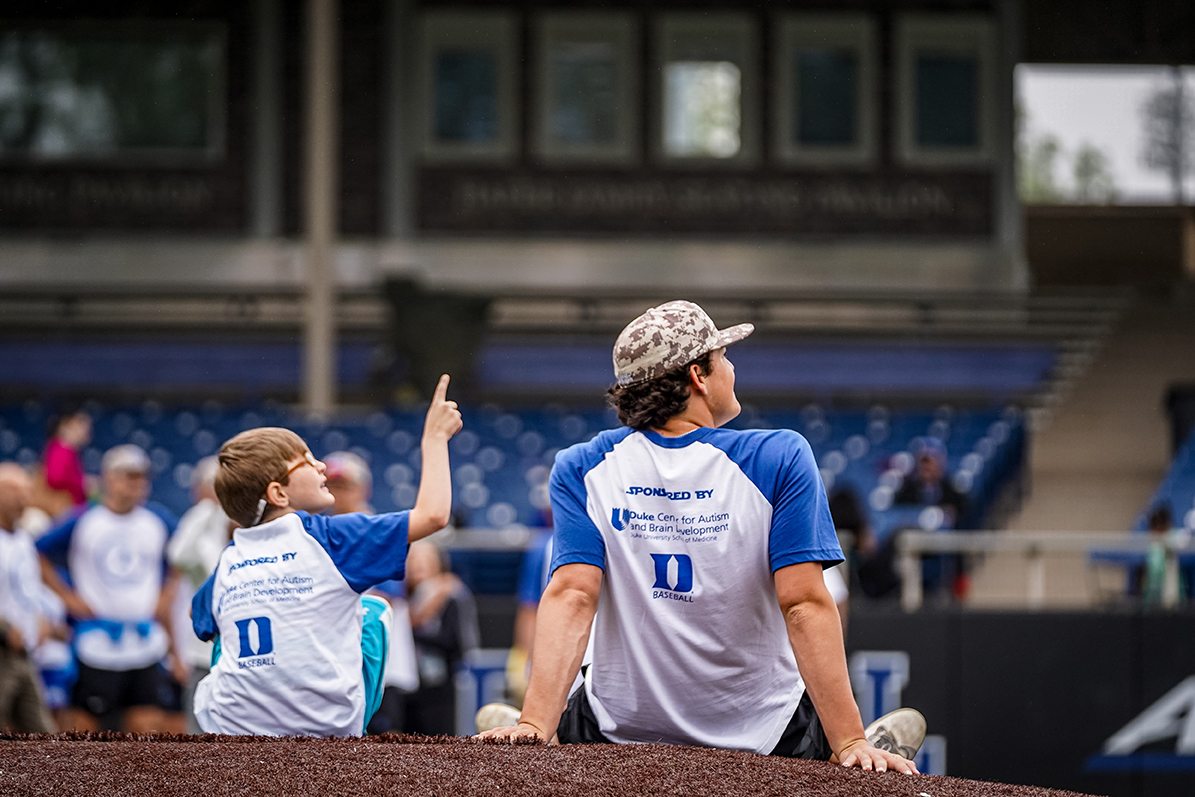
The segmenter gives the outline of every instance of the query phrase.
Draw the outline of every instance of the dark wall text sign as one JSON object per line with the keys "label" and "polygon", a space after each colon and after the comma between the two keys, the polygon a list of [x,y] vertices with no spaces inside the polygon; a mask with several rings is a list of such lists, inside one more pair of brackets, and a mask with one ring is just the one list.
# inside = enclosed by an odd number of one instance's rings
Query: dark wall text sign
{"label": "dark wall text sign", "polygon": [[579,171],[555,172],[487,169],[423,168],[420,173],[420,226],[426,232],[491,233],[581,232],[818,234],[871,233],[890,235],[987,235],[992,230],[991,175],[983,173],[873,175],[862,173],[728,173]]}
{"label": "dark wall text sign", "polygon": [[206,219],[216,227],[235,227],[240,220],[236,215],[222,220],[224,213],[217,202],[220,192],[210,176],[191,173],[102,172],[90,173],[71,170],[48,173],[0,173],[0,227],[10,229],[45,227],[82,227],[113,226],[139,228],[156,228],[194,225],[197,220]]}

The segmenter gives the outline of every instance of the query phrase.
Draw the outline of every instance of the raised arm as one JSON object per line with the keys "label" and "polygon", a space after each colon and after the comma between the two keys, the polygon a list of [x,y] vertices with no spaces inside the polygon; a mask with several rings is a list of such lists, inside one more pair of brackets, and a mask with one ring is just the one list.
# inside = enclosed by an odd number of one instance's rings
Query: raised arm
{"label": "raised arm", "polygon": [[456,402],[445,399],[450,377],[446,373],[439,380],[427,414],[421,444],[422,470],[416,503],[409,516],[408,536],[410,543],[422,539],[445,527],[451,519],[452,492],[448,448],[448,440],[462,428],[463,423]]}
{"label": "raised arm", "polygon": [[535,737],[549,742],[554,737],[572,685],[581,666],[601,590],[602,569],[593,565],[576,563],[563,565],[555,571],[539,605],[530,680],[518,726],[494,729],[479,735],[483,738],[512,739]]}
{"label": "raised arm", "polygon": [[865,738],[863,725],[851,689],[839,616],[832,597],[826,588],[820,562],[802,562],[777,569],[774,574],[776,591],[796,660],[836,760],[843,765],[883,771],[890,769],[907,773],[917,773],[915,765],[909,760],[872,747]]}

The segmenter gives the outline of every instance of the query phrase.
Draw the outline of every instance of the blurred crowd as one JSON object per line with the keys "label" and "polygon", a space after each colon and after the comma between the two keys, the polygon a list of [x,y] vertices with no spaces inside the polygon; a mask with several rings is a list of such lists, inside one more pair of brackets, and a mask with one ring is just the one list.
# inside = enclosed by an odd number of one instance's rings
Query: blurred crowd
{"label": "blurred crowd", "polygon": [[[38,466],[30,470],[12,462],[0,462],[0,728],[23,733],[68,730],[199,733],[190,702],[196,685],[210,670],[213,650],[193,634],[190,618],[191,598],[216,567],[222,549],[230,543],[233,527],[215,495],[216,456],[201,460],[192,471],[192,506],[179,519],[151,500],[151,462],[146,452],[134,444],[117,445],[103,454],[98,478],[85,476],[80,454],[91,440],[91,420],[85,412],[74,410],[52,420],[47,431],[48,441]],[[429,541],[410,546],[405,582],[391,581],[374,588],[392,603],[394,614],[383,704],[369,731],[450,734],[456,730],[454,673],[479,638],[473,595],[449,569],[446,554]],[[328,487],[336,499],[332,513],[371,512],[372,475],[364,460],[349,451],[326,456]]]}
{"label": "blurred crowd", "polygon": [[[214,651],[191,632],[191,598],[212,572],[234,529],[215,496],[216,456],[204,458],[191,471],[192,506],[179,518],[151,500],[151,458],[137,445],[120,444],[103,453],[98,477],[86,475],[80,454],[91,441],[91,418],[78,410],[51,419],[41,460],[32,468],[0,461],[0,729],[43,733],[58,729],[199,732],[190,703],[197,683],[209,672]],[[405,582],[390,581],[373,588],[394,606],[394,619],[382,706],[368,726],[371,733],[453,734],[458,729],[455,674],[479,643],[478,613],[467,585],[450,570],[447,552],[428,541],[410,545]],[[900,530],[880,536],[871,526],[865,501],[847,485],[830,490],[829,502],[836,528],[845,535],[848,563],[827,573],[845,627],[849,593],[875,600],[895,600],[901,589],[896,563]],[[933,528],[951,529],[969,512],[968,497],[947,477],[945,448],[932,438],[920,438],[903,483],[892,492],[894,505],[938,512]],[[1148,519],[1155,544],[1148,555],[1128,568],[1128,596],[1146,606],[1174,606],[1174,594],[1188,601],[1195,586],[1195,567],[1166,568],[1166,548],[1176,531],[1168,506],[1157,506]],[[507,698],[520,704],[529,665],[538,603],[549,577],[551,533],[536,535],[526,554],[519,583],[513,644],[507,667]],[[373,477],[369,465],[355,453],[340,450],[325,457],[328,488],[336,498],[332,513],[372,512]],[[972,562],[962,555],[924,557],[924,589],[948,602],[966,599]]]}

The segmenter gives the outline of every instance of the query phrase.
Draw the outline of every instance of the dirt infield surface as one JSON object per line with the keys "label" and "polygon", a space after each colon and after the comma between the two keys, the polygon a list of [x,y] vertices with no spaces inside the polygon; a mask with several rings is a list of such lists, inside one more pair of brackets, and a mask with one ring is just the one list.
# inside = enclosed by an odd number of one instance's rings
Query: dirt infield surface
{"label": "dirt infield surface", "polygon": [[0,795],[168,796],[299,795],[462,795],[475,796],[563,795],[567,797],[630,797],[634,795],[737,797],[741,795],[781,795],[791,797],[1063,797],[1074,793],[1032,787],[995,784],[944,777],[865,772],[827,764],[708,749],[655,745],[596,745],[553,747],[529,744],[495,744],[454,737],[385,736],[346,740],[201,736],[137,737],[109,733],[44,736],[0,735]]}

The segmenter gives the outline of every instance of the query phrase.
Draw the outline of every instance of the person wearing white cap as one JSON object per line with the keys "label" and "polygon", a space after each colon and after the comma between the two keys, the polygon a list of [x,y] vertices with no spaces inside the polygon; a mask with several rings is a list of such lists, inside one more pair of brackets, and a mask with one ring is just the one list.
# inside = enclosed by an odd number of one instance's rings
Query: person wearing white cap
{"label": "person wearing white cap", "polygon": [[[121,729],[138,734],[163,729],[164,714],[160,708],[158,664],[172,651],[169,629],[174,583],[166,578],[165,548],[177,522],[164,508],[145,506],[150,486],[150,460],[143,450],[136,445],[119,445],[106,452],[101,463],[103,501],[76,514],[38,540],[45,582],[61,597],[75,623],[75,644],[80,671],[73,692],[69,723],[75,730],[97,730],[120,719]],[[58,575],[57,567],[65,567],[69,575],[69,584]]]}
{"label": "person wearing white cap", "polygon": [[[817,466],[806,439],[791,430],[734,431],[720,428],[739,414],[734,368],[724,348],[752,333],[750,323],[719,330],[699,305],[677,300],[649,310],[622,330],[614,348],[615,385],[608,394],[625,428],[605,432],[558,454],[549,483],[556,528],[551,580],[540,604],[529,688],[516,725],[489,729],[482,737],[512,740],[531,737],[563,743],[646,742],[701,746],[828,761],[875,770],[918,771],[911,760],[924,735],[924,720],[912,710],[865,731],[851,690],[838,615],[822,570],[843,560]],[[593,658],[582,687],[568,694],[589,642]]]}
{"label": "person wearing white cap", "polygon": [[[384,687],[381,706],[367,725],[368,734],[402,732],[405,723],[408,698],[419,689],[418,665],[404,580],[391,579],[374,586],[367,593],[380,595],[390,603],[392,612],[389,640],[389,653],[383,678]],[[373,480],[369,466],[361,456],[349,451],[337,451],[325,456],[327,486],[334,499],[332,514],[341,515],[352,513],[376,514],[370,503]]]}

